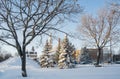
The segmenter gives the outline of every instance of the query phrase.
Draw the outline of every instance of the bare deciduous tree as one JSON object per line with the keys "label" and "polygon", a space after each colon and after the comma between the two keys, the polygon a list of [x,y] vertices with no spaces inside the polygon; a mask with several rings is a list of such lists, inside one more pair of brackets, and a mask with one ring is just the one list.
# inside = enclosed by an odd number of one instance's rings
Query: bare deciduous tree
{"label": "bare deciduous tree", "polygon": [[96,65],[99,65],[101,53],[102,49],[110,42],[111,38],[115,38],[119,30],[118,29],[119,27],[117,25],[119,20],[119,16],[120,14],[118,13],[113,9],[109,10],[110,9],[101,9],[98,13],[98,15],[96,15],[96,18],[90,15],[84,15],[81,19],[81,25],[79,26],[79,30],[81,34],[85,36],[85,38],[92,42],[98,49],[98,54],[97,61]]}
{"label": "bare deciduous tree", "polygon": [[82,9],[77,2],[77,0],[0,0],[0,41],[4,42],[4,43],[13,47],[16,48],[16,49],[20,56],[22,63],[22,75],[23,77],[27,77],[26,68],[26,56],[25,51],[26,53],[26,48],[33,40],[34,39],[38,36],[44,34],[49,30],[57,30],[57,29],[54,25],[58,24],[59,22],[69,18],[69,16],[78,14],[79,13],[83,10]]}

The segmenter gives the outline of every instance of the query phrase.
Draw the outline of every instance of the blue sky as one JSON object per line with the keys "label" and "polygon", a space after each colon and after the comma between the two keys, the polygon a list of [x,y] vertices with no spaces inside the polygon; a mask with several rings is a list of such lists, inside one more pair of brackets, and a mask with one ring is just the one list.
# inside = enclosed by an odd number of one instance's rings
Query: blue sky
{"label": "blue sky", "polygon": [[107,5],[107,3],[111,0],[81,0],[79,1],[81,5],[82,6],[83,6],[86,13],[95,14],[97,11],[98,10],[103,7]]}

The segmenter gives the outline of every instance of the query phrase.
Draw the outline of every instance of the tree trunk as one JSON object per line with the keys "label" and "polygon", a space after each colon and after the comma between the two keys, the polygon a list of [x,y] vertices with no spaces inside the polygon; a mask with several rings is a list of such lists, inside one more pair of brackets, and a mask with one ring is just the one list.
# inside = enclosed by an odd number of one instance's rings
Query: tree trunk
{"label": "tree trunk", "polygon": [[21,65],[22,75],[23,77],[27,77],[26,66],[26,51],[25,53],[26,48],[24,46],[22,49],[17,41],[17,50],[19,55],[21,59]]}
{"label": "tree trunk", "polygon": [[22,71],[22,75],[23,77],[27,77],[26,66],[26,55],[24,51],[23,54],[21,58],[22,64],[22,69],[21,67]]}
{"label": "tree trunk", "polygon": [[97,61],[96,65],[99,65],[100,61],[101,53],[102,48],[98,47],[98,50]]}

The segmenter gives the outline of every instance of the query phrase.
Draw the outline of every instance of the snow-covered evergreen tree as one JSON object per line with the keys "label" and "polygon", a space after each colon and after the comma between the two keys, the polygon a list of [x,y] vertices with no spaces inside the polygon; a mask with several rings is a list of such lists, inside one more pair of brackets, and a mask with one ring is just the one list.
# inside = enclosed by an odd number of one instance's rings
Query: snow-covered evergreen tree
{"label": "snow-covered evergreen tree", "polygon": [[40,57],[40,66],[43,68],[48,67],[48,63],[49,53],[50,48],[49,50],[48,40],[47,40],[45,45],[43,53]]}
{"label": "snow-covered evergreen tree", "polygon": [[65,36],[65,38],[63,40],[60,51],[59,59],[58,64],[59,68],[63,69],[64,68],[71,68],[75,66],[72,64],[74,64],[73,55],[73,51],[75,50],[72,44],[68,42],[70,41],[68,40],[67,36]]}
{"label": "snow-covered evergreen tree", "polygon": [[54,67],[52,66],[54,66],[53,63],[53,57],[51,53],[51,44],[50,46],[47,39],[46,44],[47,45],[45,45],[43,53],[40,58],[40,64],[42,68]]}
{"label": "snow-covered evergreen tree", "polygon": [[52,45],[52,34],[50,34],[49,37],[48,41],[49,51],[49,60],[48,58],[49,65],[48,63],[49,67],[54,67],[55,62],[54,57],[54,51],[52,51],[53,46]]}
{"label": "snow-covered evergreen tree", "polygon": [[92,62],[92,61],[89,54],[87,49],[86,48],[87,47],[82,48],[81,51],[80,60],[81,64],[87,64]]}
{"label": "snow-covered evergreen tree", "polygon": [[58,45],[55,52],[54,59],[57,66],[59,58],[61,46],[60,37],[58,40]]}
{"label": "snow-covered evergreen tree", "polygon": [[48,55],[46,54],[44,54],[40,56],[40,64],[41,68],[48,68]]}

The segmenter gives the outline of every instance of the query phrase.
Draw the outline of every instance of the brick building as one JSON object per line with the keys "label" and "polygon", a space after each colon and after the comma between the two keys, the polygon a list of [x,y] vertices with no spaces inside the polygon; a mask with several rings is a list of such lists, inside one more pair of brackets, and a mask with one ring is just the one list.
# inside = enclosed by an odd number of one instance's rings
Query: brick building
{"label": "brick building", "polygon": [[[94,63],[95,62],[97,61],[98,49],[88,49],[88,52],[90,56]],[[103,60],[103,52],[102,50],[100,58],[100,62],[104,61]]]}
{"label": "brick building", "polygon": [[[98,49],[93,49],[89,48],[89,50],[87,47],[86,51],[87,50],[92,61],[92,62],[96,62],[97,61]],[[79,63],[80,63],[81,50],[76,50],[74,55],[76,59],[76,62]],[[100,62],[103,62],[103,51],[102,51],[100,59]]]}

